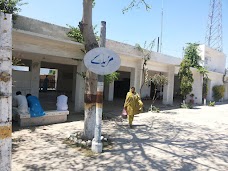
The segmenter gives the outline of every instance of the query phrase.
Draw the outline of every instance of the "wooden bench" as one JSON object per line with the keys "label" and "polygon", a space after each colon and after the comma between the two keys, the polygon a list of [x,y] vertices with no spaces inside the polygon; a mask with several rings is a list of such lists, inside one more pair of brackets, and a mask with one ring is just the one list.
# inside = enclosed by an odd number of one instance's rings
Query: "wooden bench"
{"label": "wooden bench", "polygon": [[45,125],[57,123],[66,122],[67,120],[67,116],[69,113],[69,111],[61,111],[53,110],[51,111],[45,111],[45,115],[40,117],[30,117],[30,115],[20,115],[19,124],[21,127],[28,126],[32,126]]}

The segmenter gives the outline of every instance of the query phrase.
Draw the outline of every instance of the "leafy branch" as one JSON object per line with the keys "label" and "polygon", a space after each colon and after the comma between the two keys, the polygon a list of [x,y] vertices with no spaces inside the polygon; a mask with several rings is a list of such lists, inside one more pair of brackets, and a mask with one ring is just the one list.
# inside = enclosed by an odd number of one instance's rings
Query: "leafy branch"
{"label": "leafy branch", "polygon": [[22,3],[22,0],[1,0],[0,3],[0,11],[4,13],[13,14],[19,14],[17,13],[21,11],[20,5],[21,6],[26,4],[28,3]]}
{"label": "leafy branch", "polygon": [[135,45],[135,49],[136,49],[142,54],[143,64],[142,69],[143,73],[143,77],[142,84],[140,88],[140,95],[142,90],[142,89],[145,84],[147,85],[149,81],[149,77],[147,65],[148,60],[150,60],[153,47],[154,47],[155,40],[155,38],[152,42],[147,45],[147,43],[145,40],[144,47],[143,49],[139,44],[137,44]]}

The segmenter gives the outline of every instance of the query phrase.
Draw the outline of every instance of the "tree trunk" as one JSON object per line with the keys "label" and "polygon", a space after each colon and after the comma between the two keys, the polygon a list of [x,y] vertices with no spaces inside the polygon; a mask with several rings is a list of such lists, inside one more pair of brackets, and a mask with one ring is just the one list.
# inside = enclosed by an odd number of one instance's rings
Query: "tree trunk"
{"label": "tree trunk", "polygon": [[140,88],[140,98],[142,94],[142,89],[145,83],[145,76],[146,78],[145,73],[146,75],[145,70],[145,65],[144,67],[145,62],[145,60],[142,67],[143,69],[142,68],[143,74],[143,80],[142,84]]}
{"label": "tree trunk", "polygon": [[[95,124],[96,114],[96,101],[97,81],[97,75],[87,70],[86,75],[85,86],[85,90],[84,111],[84,134],[85,138],[89,139],[93,139],[94,135]],[[98,43],[95,36],[92,23],[92,6],[93,0],[83,0],[83,16],[82,20],[79,24],[80,29],[82,33],[84,40],[86,53],[92,49],[99,47]]]}
{"label": "tree trunk", "polygon": [[11,137],[12,129],[12,74],[12,61],[11,63],[12,55],[12,15],[10,14],[4,14],[0,12],[0,170],[9,171],[11,170],[11,151],[12,141]]}

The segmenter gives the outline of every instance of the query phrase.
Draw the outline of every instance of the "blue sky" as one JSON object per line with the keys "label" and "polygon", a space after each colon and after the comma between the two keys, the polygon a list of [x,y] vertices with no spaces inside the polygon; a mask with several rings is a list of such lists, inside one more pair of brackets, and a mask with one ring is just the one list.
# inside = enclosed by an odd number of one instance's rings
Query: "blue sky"
{"label": "blue sky", "polygon": [[[125,14],[122,13],[122,9],[131,1],[129,0],[96,0],[96,5],[93,11],[93,24],[99,26],[101,21],[103,20],[107,22],[107,38],[110,39],[134,45],[137,43],[143,45],[145,41],[149,42],[160,36],[161,24],[161,0],[148,0],[152,7],[152,8],[148,13],[143,7],[139,9],[134,9]],[[210,0],[164,0],[164,16],[163,39],[163,47],[162,52],[176,57],[182,57],[182,49],[186,43],[191,42],[204,43],[205,39]],[[76,26],[82,17],[82,0],[67,0],[63,1],[59,0],[24,0],[29,3],[22,7],[21,15],[52,23],[57,25],[66,26],[66,24]],[[228,0],[223,0],[223,53],[228,54]],[[154,50],[157,49],[155,45]]]}

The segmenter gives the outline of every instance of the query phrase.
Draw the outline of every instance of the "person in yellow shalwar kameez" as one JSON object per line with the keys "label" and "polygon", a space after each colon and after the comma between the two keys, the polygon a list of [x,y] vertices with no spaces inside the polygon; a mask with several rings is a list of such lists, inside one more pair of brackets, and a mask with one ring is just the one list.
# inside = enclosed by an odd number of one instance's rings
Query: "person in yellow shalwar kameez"
{"label": "person in yellow shalwar kameez", "polygon": [[141,109],[142,111],[143,104],[141,100],[139,95],[135,92],[135,87],[132,87],[128,93],[127,94],[125,101],[124,108],[126,111],[128,116],[129,124],[130,128],[132,128],[132,124],[134,117],[134,115],[140,113]]}

